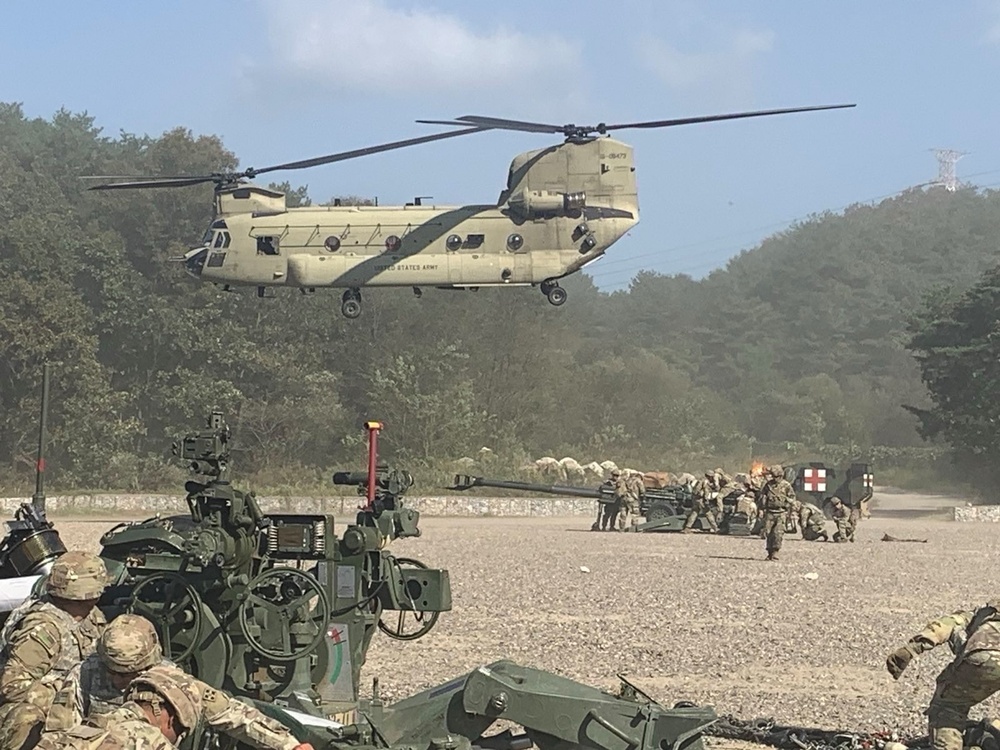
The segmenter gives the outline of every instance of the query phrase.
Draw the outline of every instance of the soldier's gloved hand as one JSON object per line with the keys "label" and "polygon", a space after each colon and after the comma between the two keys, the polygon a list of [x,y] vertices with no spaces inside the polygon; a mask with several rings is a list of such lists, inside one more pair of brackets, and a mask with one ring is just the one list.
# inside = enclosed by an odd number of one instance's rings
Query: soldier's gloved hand
{"label": "soldier's gloved hand", "polygon": [[918,655],[916,650],[909,645],[906,645],[897,649],[890,654],[886,661],[886,667],[892,678],[898,680],[914,657]]}

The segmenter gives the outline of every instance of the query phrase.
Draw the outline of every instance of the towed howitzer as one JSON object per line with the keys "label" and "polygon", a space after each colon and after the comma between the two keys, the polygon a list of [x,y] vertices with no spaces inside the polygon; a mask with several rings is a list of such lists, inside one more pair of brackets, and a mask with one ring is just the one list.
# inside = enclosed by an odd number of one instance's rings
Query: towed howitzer
{"label": "towed howitzer", "polygon": [[[639,501],[639,514],[644,518],[643,522],[633,525],[632,530],[642,532],[661,532],[680,531],[694,502],[689,485],[669,485],[661,488],[646,488]],[[561,485],[550,485],[508,480],[497,480],[467,475],[456,475],[451,490],[464,491],[477,487],[488,487],[534,493],[588,498],[592,498],[603,504],[612,504],[616,502],[613,485],[606,482],[596,489]]]}
{"label": "towed howitzer", "polygon": [[[148,617],[158,629],[165,655],[210,685],[234,693],[287,726],[298,740],[326,750],[526,750],[533,744],[542,750],[562,750],[577,746],[594,750],[702,750],[701,733],[716,719],[712,708],[687,706],[667,710],[625,682],[618,696],[549,673],[501,660],[391,705],[382,704],[376,679],[371,700],[360,699],[357,685],[372,637],[378,630],[406,641],[427,634],[440,612],[451,608],[449,572],[394,556],[384,548],[394,538],[419,535],[417,511],[406,507],[400,494],[412,484],[412,476],[378,465],[374,452],[379,423],[368,423],[371,450],[368,475],[338,472],[338,484],[355,485],[366,498],[354,521],[337,536],[332,516],[264,512],[253,494],[232,488],[227,478],[231,434],[219,413],[212,413],[207,429],[174,443],[174,452],[200,477],[186,482],[189,515],[121,524],[102,535],[102,554],[113,580],[99,603],[109,618],[127,610]],[[418,622],[417,634],[381,617],[390,610],[411,614]],[[184,740],[185,749],[215,747],[212,732],[195,733]],[[497,720],[520,725],[524,732],[486,735]]]}

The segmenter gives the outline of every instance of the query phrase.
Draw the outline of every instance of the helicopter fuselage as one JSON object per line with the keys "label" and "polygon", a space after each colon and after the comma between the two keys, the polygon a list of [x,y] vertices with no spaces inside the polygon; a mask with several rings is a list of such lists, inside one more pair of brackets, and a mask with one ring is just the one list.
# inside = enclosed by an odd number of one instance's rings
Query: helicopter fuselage
{"label": "helicopter fuselage", "polygon": [[442,207],[423,205],[392,206],[337,206],[285,208],[282,194],[252,185],[241,185],[217,193],[216,216],[203,245],[186,254],[185,265],[191,275],[220,285],[287,286],[309,289],[337,287],[355,290],[368,286],[460,288],[541,284],[544,291],[558,286],[557,281],[598,258],[639,221],[632,148],[607,137],[567,143],[519,155],[512,163],[507,186],[497,204]]}

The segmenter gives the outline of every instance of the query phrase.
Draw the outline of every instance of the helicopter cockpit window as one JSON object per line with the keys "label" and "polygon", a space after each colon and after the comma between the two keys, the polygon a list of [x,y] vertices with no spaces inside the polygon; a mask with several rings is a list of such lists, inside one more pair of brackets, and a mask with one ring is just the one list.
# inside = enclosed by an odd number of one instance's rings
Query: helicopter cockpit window
{"label": "helicopter cockpit window", "polygon": [[257,255],[279,255],[278,242],[278,238],[271,236],[259,236],[257,239]]}
{"label": "helicopter cockpit window", "polygon": [[216,232],[213,248],[219,249],[229,248],[231,238],[229,233],[226,231]]}

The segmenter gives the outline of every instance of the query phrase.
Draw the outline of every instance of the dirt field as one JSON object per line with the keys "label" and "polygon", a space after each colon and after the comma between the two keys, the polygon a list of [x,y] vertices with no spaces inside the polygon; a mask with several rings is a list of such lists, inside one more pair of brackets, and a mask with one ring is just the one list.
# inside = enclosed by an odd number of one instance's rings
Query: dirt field
{"label": "dirt field", "polygon": [[[939,511],[954,500],[898,494],[882,496],[874,518],[861,524],[857,544],[819,544],[788,538],[778,563],[764,562],[763,540],[690,535],[597,534],[587,531],[588,519],[422,519],[423,537],[393,544],[395,551],[450,570],[455,607],[424,640],[400,645],[378,636],[366,669],[366,683],[377,671],[385,697],[393,699],[441,682],[481,664],[503,658],[554,671],[600,687],[616,687],[615,673],[622,673],[667,705],[681,699],[713,704],[720,713],[743,717],[772,716],[783,722],[861,730],[895,727],[908,734],[924,731],[922,712],[933,690],[934,678],[951,657],[945,646],[919,658],[897,684],[884,672],[884,656],[935,616],[984,601],[1000,588],[998,529],[991,524],[955,524]],[[108,522],[69,520],[58,522],[67,544],[94,547]],[[929,539],[927,544],[881,542],[882,534]],[[996,716],[999,704],[990,701],[982,711]]]}

